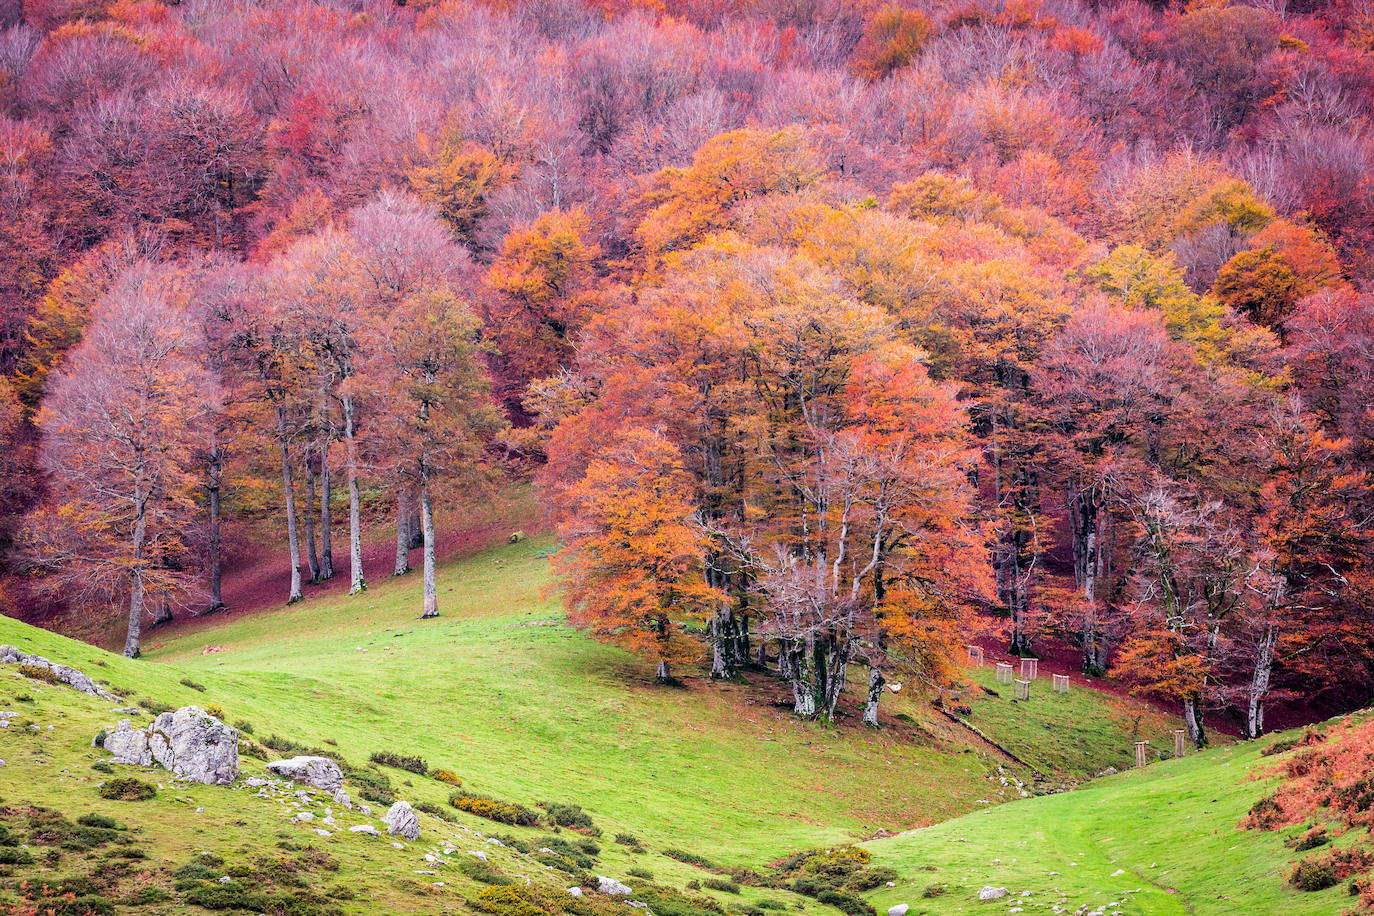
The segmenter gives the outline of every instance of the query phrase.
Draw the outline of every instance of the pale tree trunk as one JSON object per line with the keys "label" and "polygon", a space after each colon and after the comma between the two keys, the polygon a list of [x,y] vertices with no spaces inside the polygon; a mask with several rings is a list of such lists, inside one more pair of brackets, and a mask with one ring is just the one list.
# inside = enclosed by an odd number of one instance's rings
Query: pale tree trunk
{"label": "pale tree trunk", "polygon": [[658,683],[665,684],[670,683],[672,679],[668,662],[661,658],[657,663],[655,679]]}
{"label": "pale tree trunk", "polygon": [[328,444],[326,440],[325,450],[321,453],[320,488],[321,565],[320,570],[320,579],[325,580],[332,579],[335,574],[332,549],[332,477],[328,454]]}
{"label": "pale tree trunk", "polygon": [[217,445],[211,453],[207,482],[208,510],[208,557],[211,599],[207,612],[213,612],[224,607],[222,592],[222,543],[221,520],[221,493],[224,458],[223,450]]}
{"label": "pale tree trunk", "polygon": [[875,728],[879,726],[878,718],[879,704],[883,688],[885,683],[885,679],[880,668],[876,666],[870,666],[867,697],[863,719],[864,723]]}
{"label": "pale tree trunk", "polygon": [[305,457],[306,479],[306,499],[305,520],[306,552],[311,584],[318,583],[320,579],[320,564],[316,546],[315,514],[316,478],[312,457],[307,453]]}
{"label": "pale tree trunk", "polygon": [[427,465],[422,462],[420,470],[420,517],[423,542],[423,588],[424,598],[422,618],[436,617],[439,613],[437,602],[435,532],[432,503],[429,482],[429,470]]}
{"label": "pale tree trunk", "polygon": [[407,494],[403,479],[399,479],[396,485],[396,519],[395,562],[393,575],[398,576],[404,575],[410,571],[409,554],[411,535],[409,525],[409,518]]}
{"label": "pale tree trunk", "polygon": [[284,408],[277,407],[277,428],[281,458],[283,489],[287,523],[287,532],[291,571],[290,591],[288,605],[303,600],[300,547],[298,538],[293,479],[286,428]]}
{"label": "pale tree trunk", "polygon": [[721,601],[713,613],[709,622],[709,634],[712,662],[710,674],[711,679],[722,679],[730,677],[735,673],[730,659],[731,653],[729,627],[730,608]]}
{"label": "pale tree trunk", "polygon": [[1072,549],[1076,583],[1091,606],[1083,618],[1080,634],[1082,653],[1082,669],[1085,674],[1098,677],[1107,671],[1108,649],[1106,637],[1102,631],[1096,603],[1099,584],[1107,572],[1107,538],[1105,530],[1105,518],[1095,488],[1072,494],[1069,500]]}
{"label": "pale tree trunk", "polygon": [[142,565],[146,535],[146,500],[141,498],[137,500],[136,515],[132,538],[133,554],[135,562],[131,570],[131,584],[128,620],[124,656],[130,658],[136,658],[140,655],[142,620],[144,609],[145,590]]}
{"label": "pale tree trunk", "polygon": [[799,717],[806,719],[813,719],[818,714],[817,695],[813,681],[813,652],[815,648],[813,637],[808,637],[804,643],[795,643],[792,649],[792,657],[789,662],[789,676],[794,696],[794,713]]}
{"label": "pale tree trunk", "polygon": [[1199,750],[1207,745],[1207,739],[1203,723],[1203,716],[1200,697],[1190,695],[1183,700],[1185,727],[1189,739]]}
{"label": "pale tree trunk", "polygon": [[357,471],[357,461],[354,422],[354,405],[352,397],[345,395],[340,398],[344,430],[347,489],[349,498],[349,539],[351,584],[349,594],[356,594],[366,589],[363,567],[361,536],[360,496]]}
{"label": "pale tree trunk", "polygon": [[1270,687],[1279,627],[1269,622],[1263,628],[1261,632],[1251,679],[1247,689],[1246,737],[1252,739],[1260,737],[1263,733],[1264,703]]}

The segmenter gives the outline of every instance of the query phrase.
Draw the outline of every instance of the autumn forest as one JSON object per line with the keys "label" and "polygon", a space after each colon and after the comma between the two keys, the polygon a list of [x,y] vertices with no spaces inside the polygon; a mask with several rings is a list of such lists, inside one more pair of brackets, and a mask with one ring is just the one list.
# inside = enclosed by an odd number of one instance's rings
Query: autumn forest
{"label": "autumn forest", "polygon": [[748,669],[780,678],[797,717],[878,721],[880,699],[899,683],[942,691],[977,641],[1028,658],[1057,647],[1088,677],[1106,676],[1177,711],[1199,748],[1219,718],[1249,738],[1264,733],[1266,707],[1297,702],[1328,715],[1362,705],[1374,690],[1374,13],[1369,0],[1154,3],[1063,0],[0,0],[0,611],[29,620],[117,621],[129,657],[157,622],[220,611],[228,540],[257,544],[292,572],[276,603],[301,601],[306,584],[336,578],[365,593],[364,545],[394,537],[398,575],[418,548],[424,619],[449,612],[435,583],[445,527],[490,494],[531,486],[558,546],[552,557],[570,622],[647,660],[664,683],[691,669],[724,680]]}

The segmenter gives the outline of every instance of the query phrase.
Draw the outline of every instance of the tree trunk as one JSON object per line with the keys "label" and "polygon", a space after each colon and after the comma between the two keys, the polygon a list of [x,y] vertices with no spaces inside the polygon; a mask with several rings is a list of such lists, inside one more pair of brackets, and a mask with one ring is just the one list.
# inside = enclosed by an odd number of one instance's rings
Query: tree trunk
{"label": "tree trunk", "polygon": [[155,628],[164,624],[171,622],[174,618],[170,602],[164,597],[157,605],[153,613],[150,627]]}
{"label": "tree trunk", "polygon": [[208,505],[208,557],[211,601],[206,613],[215,611],[224,607],[222,592],[222,543],[221,520],[221,485],[224,459],[223,450],[217,447],[212,451],[207,483]]}
{"label": "tree trunk", "polygon": [[284,499],[287,522],[287,531],[291,573],[290,590],[287,604],[293,604],[303,599],[301,572],[300,568],[301,560],[298,536],[292,470],[291,466],[284,408],[277,406],[277,430],[280,450]]}
{"label": "tree trunk", "polygon": [[879,704],[885,680],[880,668],[876,666],[870,666],[867,700],[863,717],[864,723],[875,728],[879,726],[878,717]]}
{"label": "tree trunk", "polygon": [[817,702],[818,692],[815,685],[814,656],[817,648],[813,637],[808,637],[805,642],[795,641],[791,647],[792,657],[789,663],[789,677],[794,695],[794,713],[799,717],[806,719],[814,719],[818,712]]}
{"label": "tree trunk", "polygon": [[1203,716],[1200,697],[1194,695],[1185,698],[1183,702],[1185,726],[1189,740],[1200,750],[1207,745],[1207,739],[1203,723]]}
{"label": "tree trunk", "polygon": [[311,456],[307,453],[305,457],[306,481],[306,502],[305,519],[306,553],[310,575],[310,580],[312,584],[320,582],[320,564],[316,544],[315,515],[316,511],[315,500],[316,496],[314,464]]}
{"label": "tree trunk", "polygon": [[768,651],[767,640],[760,636],[756,641],[756,664],[759,669],[766,671],[768,667],[769,656]]}
{"label": "tree trunk", "polygon": [[1082,655],[1082,670],[1086,676],[1101,677],[1107,670],[1108,650],[1106,638],[1102,632],[1098,612],[1098,605],[1094,602],[1085,613],[1080,632]]}
{"label": "tree trunk", "polygon": [[328,441],[321,455],[320,480],[320,516],[321,538],[320,575],[321,580],[330,580],[335,576],[332,548],[332,477],[328,453]]}
{"label": "tree trunk", "polygon": [[436,574],[435,535],[428,467],[423,462],[420,469],[420,524],[423,541],[423,590],[424,594],[422,618],[438,617]]}
{"label": "tree trunk", "polygon": [[672,682],[672,679],[669,666],[666,660],[662,659],[657,662],[655,681],[661,684],[667,684]]}
{"label": "tree trunk", "polygon": [[360,499],[357,471],[357,462],[354,423],[354,404],[351,396],[344,396],[340,398],[344,429],[347,485],[349,499],[350,574],[351,580],[349,594],[356,594],[366,589],[363,565],[361,535]]}
{"label": "tree trunk", "polygon": [[144,610],[144,583],[142,563],[146,536],[146,502],[140,499],[137,504],[136,516],[132,538],[133,554],[135,562],[130,572],[131,584],[128,620],[124,656],[130,658],[136,658],[140,656],[142,619]]}
{"label": "tree trunk", "polygon": [[729,631],[729,625],[731,610],[725,602],[720,602],[713,613],[709,622],[709,637],[712,661],[710,675],[711,679],[722,679],[732,677],[735,672],[732,664]]}
{"label": "tree trunk", "polygon": [[1271,623],[1265,625],[1261,632],[1251,679],[1247,689],[1246,737],[1250,739],[1258,738],[1263,734],[1264,702],[1269,691],[1274,661],[1274,651],[1277,641],[1278,627]]}
{"label": "tree trunk", "polygon": [[409,554],[411,535],[409,528],[409,515],[406,496],[407,495],[403,480],[398,480],[396,487],[396,517],[395,562],[393,575],[400,576],[409,572]]}

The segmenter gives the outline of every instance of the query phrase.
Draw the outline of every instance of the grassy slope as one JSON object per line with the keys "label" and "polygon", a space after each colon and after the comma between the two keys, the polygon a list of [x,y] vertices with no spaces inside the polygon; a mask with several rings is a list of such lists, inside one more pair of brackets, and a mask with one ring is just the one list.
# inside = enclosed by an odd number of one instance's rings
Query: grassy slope
{"label": "grassy slope", "polygon": [[[649,862],[607,842],[602,864],[609,874],[638,864],[677,886],[702,874],[656,853],[677,846],[725,863],[758,866],[788,851],[927,824],[1018,795],[999,779],[1005,759],[963,729],[934,714],[920,697],[891,698],[892,726],[876,733],[851,725],[832,728],[803,724],[769,702],[771,683],[711,685],[695,678],[682,690],[654,687],[644,666],[617,650],[595,644],[564,626],[556,599],[548,595],[547,541],[504,546],[445,566],[440,581],[443,618],[419,622],[417,577],[382,582],[361,597],[323,596],[290,608],[217,620],[212,618],[151,635],[145,660],[131,661],[0,617],[0,640],[75,666],[103,680],[172,705],[220,703],[230,720],[248,719],[261,737],[274,732],[311,745],[333,741],[347,758],[361,764],[374,749],[418,755],[461,774],[471,790],[529,804],[545,800],[581,803],[607,832],[632,831],[650,846]],[[977,692],[971,722],[1037,767],[1074,779],[1123,760],[1135,733],[1163,736],[1168,722],[1142,706],[1083,691],[1055,698],[1044,684],[1030,705]],[[50,748],[30,757],[8,748],[17,736],[0,733],[0,756],[13,758],[0,772],[0,796],[48,803],[74,800],[97,811],[116,803],[96,800],[89,735],[115,718],[106,705],[62,688],[42,688],[32,718],[60,728],[36,737]],[[271,843],[283,828],[279,812],[239,811],[221,788],[183,790],[207,811],[161,799],[146,804],[150,844],[172,858],[214,838],[222,844]],[[409,850],[390,863],[388,847],[343,868],[341,877],[384,897],[412,870]],[[448,788],[431,780],[393,771],[402,798],[442,803]],[[203,694],[179,683],[186,676],[208,687]],[[1028,779],[1030,771],[1009,764],[1006,775]],[[62,780],[39,779],[55,769],[71,771]],[[351,837],[329,842],[345,847],[365,840]],[[426,831],[449,830],[426,816]],[[503,829],[472,818],[473,829]]]}
{"label": "grassy slope", "polygon": [[[898,885],[869,895],[881,911],[898,902],[911,904],[911,915],[1004,912],[1015,906],[1025,913],[1088,912],[1116,902],[1107,913],[1164,915],[1169,914],[1336,914],[1351,906],[1344,886],[1316,893],[1298,892],[1284,882],[1297,855],[1281,842],[1300,828],[1277,833],[1236,830],[1251,805],[1270,790],[1269,780],[1252,776],[1252,768],[1275,760],[1260,757],[1264,742],[1226,747],[1121,773],[1071,792],[1017,802],[913,832],[865,844],[877,863],[894,867],[902,875]],[[975,899],[985,885],[1009,888],[1011,895],[993,903]],[[949,888],[939,896],[923,897],[926,888],[944,883]]]}

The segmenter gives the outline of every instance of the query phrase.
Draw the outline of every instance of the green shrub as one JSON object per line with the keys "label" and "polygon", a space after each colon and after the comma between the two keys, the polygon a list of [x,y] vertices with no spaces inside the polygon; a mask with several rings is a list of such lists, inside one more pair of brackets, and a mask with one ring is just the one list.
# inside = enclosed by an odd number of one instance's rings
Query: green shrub
{"label": "green shrub", "polygon": [[1329,860],[1322,858],[1308,858],[1297,863],[1289,878],[1289,882],[1301,891],[1319,891],[1336,885],[1339,881],[1334,865]]}
{"label": "green shrub", "polygon": [[516,826],[536,826],[539,822],[539,817],[536,812],[524,806],[514,803],[500,801],[482,796],[460,791],[450,795],[450,804],[457,809],[491,820]]}
{"label": "green shrub", "polygon": [[91,765],[92,769],[98,772],[107,773],[114,773],[115,771],[112,765],[105,761],[99,761]]}
{"label": "green shrub", "polygon": [[846,892],[855,893],[862,893],[878,887],[890,881],[896,881],[898,875],[896,871],[889,867],[868,867],[855,872],[845,880],[843,887]]}
{"label": "green shrub", "polygon": [[27,850],[6,846],[0,848],[0,865],[26,865],[33,864],[34,860],[31,854]]}
{"label": "green shrub", "polygon": [[546,803],[540,804],[547,812],[551,822],[559,826],[572,828],[600,834],[591,818],[578,804]]}
{"label": "green shrub", "polygon": [[645,869],[639,868],[630,868],[626,870],[626,874],[633,877],[637,877],[645,880],[652,881],[654,878],[654,874]]}
{"label": "green shrub", "polygon": [[163,902],[170,899],[170,894],[161,887],[149,886],[140,889],[130,894],[120,901],[124,906],[143,906]]}
{"label": "green shrub", "polygon": [[927,898],[933,898],[943,896],[948,890],[948,885],[941,883],[934,883],[926,886],[922,892],[922,897]]}
{"label": "green shrub", "polygon": [[511,885],[488,886],[479,892],[471,902],[478,909],[496,916],[545,916],[562,912],[564,908],[553,894],[535,887],[522,887]]}
{"label": "green shrub", "polygon": [[667,848],[662,851],[662,855],[706,870],[717,870],[716,864],[705,857],[679,848]]}
{"label": "green shrub", "polygon": [[413,806],[416,810],[424,812],[450,823],[460,823],[459,819],[450,811],[438,805],[428,802],[416,802]]}
{"label": "green shrub", "polygon": [[421,775],[427,775],[430,769],[426,763],[420,756],[403,755],[385,751],[376,751],[369,756],[372,763],[400,769]]}
{"label": "green shrub", "polygon": [[107,781],[100,786],[98,793],[102,798],[117,800],[135,801],[151,799],[157,794],[154,786],[134,777],[124,776],[114,778]]}
{"label": "green shrub", "polygon": [[761,909],[768,910],[784,910],[788,908],[786,902],[771,898],[762,898],[756,902],[756,906]]}
{"label": "green shrub", "polygon": [[702,886],[708,889],[737,894],[741,893],[741,886],[736,882],[730,879],[720,878],[716,879],[706,879],[701,882]]}
{"label": "green shrub", "polygon": [[831,890],[824,890],[816,895],[816,899],[820,902],[834,907],[851,916],[876,916],[876,910],[863,899]]}
{"label": "green shrub", "polygon": [[220,720],[226,719],[226,715],[225,711],[221,705],[213,703],[206,705],[204,710],[208,715]]}
{"label": "green shrub", "polygon": [[169,705],[150,698],[141,698],[137,701],[139,706],[147,710],[154,715],[160,715],[161,713],[173,711],[175,707]]}
{"label": "green shrub", "polygon": [[630,846],[637,846],[641,845],[639,841],[634,835],[626,833],[616,833],[614,836],[614,842],[621,845]]}
{"label": "green shrub", "polygon": [[114,916],[116,911],[114,902],[101,895],[92,894],[75,897],[68,896],[32,898],[29,902],[35,912],[48,916]]}
{"label": "green shrub", "polygon": [[1290,837],[1284,844],[1300,852],[1315,849],[1331,842],[1331,838],[1327,833],[1325,827],[1317,825],[1303,833]]}
{"label": "green shrub", "polygon": [[524,854],[530,854],[534,847],[528,842],[515,836],[507,834],[492,834],[491,837],[502,843],[506,846]]}
{"label": "green shrub", "polygon": [[111,829],[119,829],[119,824],[115,819],[102,815],[94,813],[90,813],[82,816],[77,819],[77,823],[84,826],[91,827]]}
{"label": "green shrub", "polygon": [[191,689],[201,692],[204,692],[208,689],[203,685],[194,681],[188,677],[180,679],[179,683]]}
{"label": "green shrub", "polygon": [[254,734],[254,729],[251,723],[246,720],[240,719],[233,722],[233,727],[240,732],[244,734],[250,735]]}
{"label": "green shrub", "polygon": [[691,894],[663,885],[637,882],[634,886],[634,899],[646,903],[651,912],[658,916],[717,916],[724,913],[724,909],[719,902],[709,897]]}

